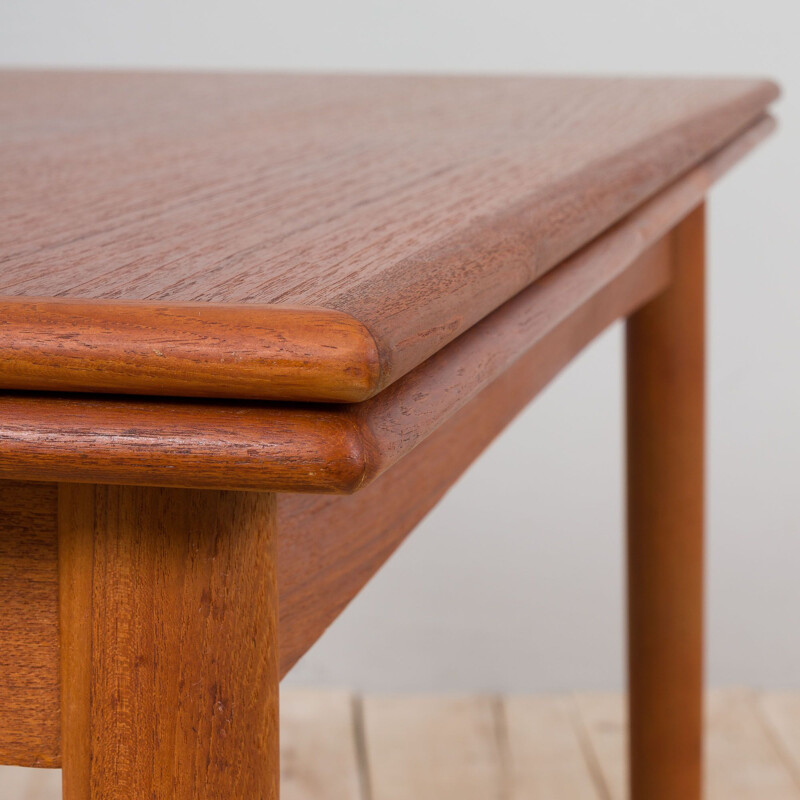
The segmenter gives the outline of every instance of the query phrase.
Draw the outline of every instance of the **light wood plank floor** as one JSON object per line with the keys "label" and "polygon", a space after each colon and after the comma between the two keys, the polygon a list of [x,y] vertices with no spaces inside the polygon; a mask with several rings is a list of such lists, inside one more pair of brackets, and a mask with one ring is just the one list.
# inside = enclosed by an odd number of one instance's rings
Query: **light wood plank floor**
{"label": "light wood plank floor", "polygon": [[[282,800],[524,800],[625,800],[625,733],[624,702],[618,694],[582,694],[551,696],[356,696],[343,692],[284,689],[281,698]],[[800,693],[756,692],[732,689],[711,691],[707,700],[706,800],[800,800]],[[0,799],[5,800],[57,800],[60,796],[60,771],[0,768]]]}

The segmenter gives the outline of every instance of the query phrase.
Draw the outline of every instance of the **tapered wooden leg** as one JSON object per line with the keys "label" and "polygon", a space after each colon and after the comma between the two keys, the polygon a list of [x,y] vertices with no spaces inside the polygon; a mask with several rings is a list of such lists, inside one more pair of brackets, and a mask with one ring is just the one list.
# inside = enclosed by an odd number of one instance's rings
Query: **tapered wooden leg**
{"label": "tapered wooden leg", "polygon": [[63,485],[59,491],[59,551],[62,688],[62,753],[64,800],[278,800],[278,683],[275,501],[267,494],[126,487]]}
{"label": "tapered wooden leg", "polygon": [[628,602],[629,646],[630,775],[632,800],[697,800],[701,795],[703,620],[704,430],[704,210],[702,206],[689,215],[672,233],[673,282],[667,290],[627,320]]}

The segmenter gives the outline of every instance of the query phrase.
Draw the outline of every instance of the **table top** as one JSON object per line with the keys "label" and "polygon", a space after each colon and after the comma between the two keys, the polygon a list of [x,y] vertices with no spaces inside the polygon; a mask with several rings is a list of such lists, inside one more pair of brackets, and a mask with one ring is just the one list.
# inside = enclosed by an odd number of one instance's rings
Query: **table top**
{"label": "table top", "polygon": [[0,391],[0,478],[40,481],[110,483],[322,493],[348,493],[361,489],[402,459],[399,482],[436,462],[442,468],[468,451],[471,459],[577,352],[614,320],[627,316],[666,288],[671,278],[671,230],[702,202],[712,184],[773,130],[773,119],[765,117],[455,339],[406,375],[370,399],[354,403],[289,403],[44,392]]}
{"label": "table top", "polygon": [[0,71],[0,216],[0,388],[303,401],[357,402],[370,398],[413,369],[629,213],[757,123],[778,91],[770,81],[750,80],[113,73]]}

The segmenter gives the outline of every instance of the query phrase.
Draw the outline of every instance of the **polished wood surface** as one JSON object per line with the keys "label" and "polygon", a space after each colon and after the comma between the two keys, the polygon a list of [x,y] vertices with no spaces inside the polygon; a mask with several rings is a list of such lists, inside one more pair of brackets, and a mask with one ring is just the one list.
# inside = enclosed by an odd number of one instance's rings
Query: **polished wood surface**
{"label": "polished wood surface", "polygon": [[[629,313],[667,285],[669,260],[664,241],[639,258],[634,268],[624,271],[622,284],[613,282],[595,303],[581,310],[578,340],[573,325],[561,325],[516,362],[415,449],[367,487],[352,496],[281,494],[277,499],[280,675],[284,675],[320,636],[411,531],[495,436],[564,365],[564,352],[585,346],[595,333],[614,319],[616,305],[604,301],[613,295],[625,296],[630,305],[619,313]],[[86,702],[88,661],[71,657],[72,649],[85,650],[79,639],[90,635],[83,601],[91,575],[90,565],[80,563],[91,555],[76,537],[62,537],[60,567],[62,593],[61,624],[72,631],[69,642],[62,642],[61,657],[69,662],[64,671],[74,677],[63,683],[61,696],[57,684],[41,688],[36,696],[40,714],[36,717],[26,717],[24,703],[17,706],[26,725],[27,745],[20,764],[45,755],[54,766],[61,763],[60,743],[45,738],[46,730],[57,727],[59,704],[77,718],[88,713]],[[58,612],[55,579],[50,593],[34,607],[39,623],[57,630]],[[88,504],[81,513],[91,519],[93,494],[80,494],[77,486],[68,505],[62,505],[61,514],[74,514],[76,498],[83,497]],[[40,668],[57,677],[58,648],[52,644]],[[63,761],[81,756],[64,749]],[[39,719],[48,720],[51,727],[38,728]],[[35,678],[21,670],[22,683]],[[48,569],[55,573],[55,551]],[[66,518],[61,527],[70,528],[73,524]]]}
{"label": "polished wood surface", "polygon": [[407,454],[527,351],[548,349],[551,337],[565,325],[571,331],[558,355],[562,367],[604,326],[634,307],[632,297],[646,299],[664,287],[669,277],[663,269],[643,267],[637,260],[623,265],[610,258],[573,265],[546,278],[492,315],[433,358],[370,401],[353,406],[253,406],[176,401],[79,399],[56,395],[10,395],[0,400],[0,474],[13,477],[23,474],[38,480],[102,481],[109,483],[350,494],[366,485]]}
{"label": "polished wood surface", "polygon": [[56,487],[50,484],[23,483],[0,481],[0,763],[44,767],[57,766],[60,747],[60,727],[57,709],[59,693],[57,598],[58,590],[56,518],[57,512]]}
{"label": "polished wood surface", "polygon": [[[349,493],[365,485],[410,451],[531,348],[546,346],[545,341],[558,326],[571,326],[574,345],[561,351],[562,364],[568,362],[586,341],[612,319],[631,310],[630,298],[620,290],[628,285],[634,295],[642,289],[635,280],[626,283],[624,275],[639,256],[700,202],[711,183],[772,130],[772,121],[766,118],[728,146],[476,325],[408,375],[365,403],[342,405],[261,404],[91,398],[76,396],[6,394],[0,398],[0,476],[14,478],[280,491]],[[651,290],[662,287],[661,278],[653,274]]]}
{"label": "polished wood surface", "polygon": [[[499,432],[564,365],[563,352],[586,345],[596,330],[613,321],[612,305],[605,306],[602,294],[597,304],[583,310],[582,338],[576,340],[573,326],[561,326],[508,369],[408,455],[363,490],[351,496],[284,494],[277,497],[280,675],[284,675],[311,646],[433,506]],[[62,683],[61,696],[58,690],[58,648],[52,641],[39,668],[54,677],[53,683],[37,689],[38,716],[26,715],[26,695],[13,696],[25,729],[26,747],[15,756],[20,764],[45,757],[55,766],[61,763],[60,743],[46,737],[47,730],[56,730],[60,704],[74,717],[88,714],[86,701],[89,661],[71,656],[73,648],[83,653],[90,630],[82,600],[92,573],[89,565],[80,562],[91,556],[76,537],[61,538],[60,570],[62,591],[61,624],[72,631],[69,642],[62,642],[61,654],[71,679]],[[663,242],[638,259],[636,268],[624,272],[625,286],[613,285],[608,289],[629,298],[631,311],[664,287],[668,278],[668,254]],[[33,607],[39,624],[58,629],[55,549],[50,564],[41,567],[53,571],[52,591]],[[82,496],[88,504],[81,513],[91,519],[93,494],[83,494],[77,488],[68,505],[62,506],[61,515],[68,514]],[[35,676],[20,669],[21,682],[35,682]],[[64,761],[82,756],[66,749],[63,754]],[[55,510],[47,522],[54,537]],[[53,492],[52,484],[39,484],[43,490]],[[61,526],[69,529],[73,524],[67,518]],[[4,720],[0,715],[0,743]],[[40,720],[48,720],[48,726],[39,727]],[[30,604],[30,595],[18,601]]]}
{"label": "polished wood surface", "polygon": [[132,302],[96,301],[89,310],[75,300],[8,298],[0,301],[0,387],[26,390],[115,392],[133,394],[350,402],[365,400],[381,385],[379,360],[375,342],[365,327],[347,314],[323,309],[279,306],[232,306],[210,303],[148,305]]}
{"label": "polished wood surface", "polygon": [[[96,391],[152,392],[159,382],[164,393],[197,393],[209,386],[215,366],[228,375],[237,335],[218,344],[216,319],[163,314],[163,307],[192,303],[314,306],[345,313],[367,328],[377,347],[381,368],[372,373],[372,353],[360,367],[373,393],[406,373],[756,121],[778,92],[773,83],[752,80],[614,79],[501,77],[218,75],[6,71],[0,74],[0,171],[3,175],[0,298],[69,298],[74,301],[16,328],[0,363],[0,385],[11,388],[81,387]],[[271,377],[272,366],[255,349],[259,378],[229,381],[231,395],[296,398],[300,387]],[[108,314],[99,299],[148,303],[140,313],[159,329],[165,347],[177,338],[175,375],[165,373],[164,346],[152,347],[153,331]],[[308,399],[331,399],[329,352],[324,334],[311,343],[302,391]],[[288,324],[288,350],[302,350],[310,330],[300,322]],[[21,316],[9,300],[0,315]],[[75,369],[78,354],[88,362]]]}
{"label": "polished wood surface", "polygon": [[699,800],[702,786],[701,765],[703,654],[704,405],[704,256],[704,206],[700,206],[672,232],[673,281],[665,292],[631,316],[627,323],[628,604],[631,783],[631,800]]}
{"label": "polished wood surface", "polygon": [[354,492],[364,481],[366,458],[361,433],[343,407],[291,405],[279,406],[141,399],[86,399],[54,394],[26,395],[17,394],[0,397],[0,477],[28,476],[31,480],[90,482],[216,489],[221,488],[280,491]]}
{"label": "polished wood surface", "polygon": [[278,800],[278,687],[276,546],[274,497],[268,494],[64,485],[59,490],[59,533],[62,573],[73,577],[61,583],[62,628],[63,750],[65,800],[100,798],[179,800],[242,798]]}
{"label": "polished wood surface", "polygon": [[[630,312],[666,285],[668,278],[668,254],[664,241],[640,257],[633,269],[624,271],[622,284],[613,282],[594,304],[582,310],[579,340],[572,325],[558,326],[538,347],[534,347],[415,449],[362,491],[350,496],[287,494],[277,497],[280,674],[284,675],[310,647],[431,508],[497,434],[564,365],[563,353],[586,345],[597,331],[614,320],[616,305],[605,301],[616,294],[628,298],[630,305],[620,313]],[[80,559],[88,557],[76,538],[61,538],[62,623],[73,631],[72,638],[89,635],[86,616],[80,599],[88,589],[80,583],[89,579],[91,570],[80,567]],[[62,705],[78,715],[86,713],[86,683],[74,678],[62,685]],[[31,743],[24,756],[29,759],[44,747],[51,762],[58,765],[61,751],[57,743],[45,743],[33,723],[27,731]],[[58,611],[54,585],[52,593],[35,607],[38,620],[57,629]],[[59,696],[57,685],[37,696],[42,717],[51,720],[58,718]],[[57,676],[57,648],[52,647],[45,667]],[[70,665],[71,672],[88,668],[85,660]],[[62,644],[62,657],[71,660],[69,645]],[[82,512],[90,518],[91,506]],[[55,571],[55,552],[50,568]]]}

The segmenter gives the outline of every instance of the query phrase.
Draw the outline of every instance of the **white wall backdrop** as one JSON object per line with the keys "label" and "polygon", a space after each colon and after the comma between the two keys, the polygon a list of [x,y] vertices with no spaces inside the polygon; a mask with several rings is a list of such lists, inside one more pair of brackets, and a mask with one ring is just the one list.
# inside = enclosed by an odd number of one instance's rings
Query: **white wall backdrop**
{"label": "white wall backdrop", "polygon": [[[710,214],[710,419],[709,668],[711,682],[800,687],[800,221],[798,211],[800,176],[800,4],[795,0],[562,0],[558,2],[459,0],[225,0],[0,0],[0,64],[11,65],[428,71],[744,74],[773,76],[782,83],[787,97],[777,108],[782,130],[713,192]],[[622,568],[621,336],[617,327],[592,345],[513,425],[459,483],[290,676],[289,681],[383,689],[479,688],[521,690],[619,687],[623,677]]]}

